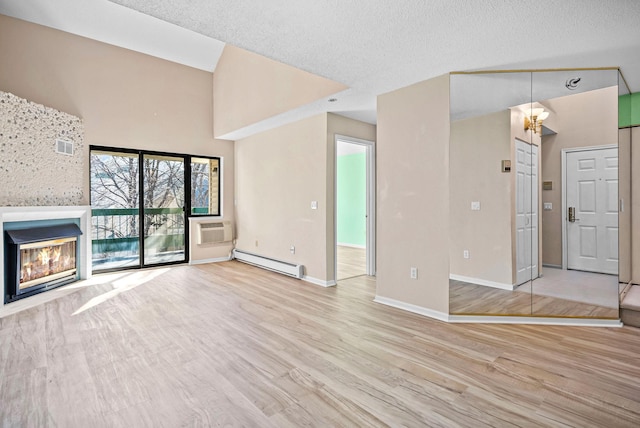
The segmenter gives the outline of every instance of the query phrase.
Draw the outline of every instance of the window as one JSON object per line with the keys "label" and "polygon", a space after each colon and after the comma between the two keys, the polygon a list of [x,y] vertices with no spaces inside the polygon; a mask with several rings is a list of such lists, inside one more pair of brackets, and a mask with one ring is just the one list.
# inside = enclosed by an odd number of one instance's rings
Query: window
{"label": "window", "polygon": [[219,184],[219,167],[220,161],[216,158],[201,158],[191,157],[191,215],[220,215]]}

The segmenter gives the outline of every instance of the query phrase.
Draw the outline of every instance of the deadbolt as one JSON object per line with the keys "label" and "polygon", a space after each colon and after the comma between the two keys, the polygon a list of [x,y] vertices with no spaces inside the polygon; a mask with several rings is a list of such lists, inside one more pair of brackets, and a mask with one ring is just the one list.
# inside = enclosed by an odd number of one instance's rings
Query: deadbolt
{"label": "deadbolt", "polygon": [[578,219],[576,219],[575,216],[575,207],[569,207],[568,210],[568,221],[571,222],[575,222],[580,220]]}

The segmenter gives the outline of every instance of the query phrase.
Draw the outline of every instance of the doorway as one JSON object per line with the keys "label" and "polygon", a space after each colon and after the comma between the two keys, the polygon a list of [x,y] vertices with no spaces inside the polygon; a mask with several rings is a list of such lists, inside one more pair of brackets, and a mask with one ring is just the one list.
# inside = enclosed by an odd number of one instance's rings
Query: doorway
{"label": "doorway", "polygon": [[336,136],[335,183],[335,228],[336,256],[335,265],[336,281],[363,275],[375,275],[375,194],[374,147],[373,142],[342,136]]}
{"label": "doorway", "polygon": [[538,267],[539,242],[538,229],[538,170],[539,166],[538,155],[538,146],[516,139],[515,167],[516,182],[516,286],[535,279],[539,276]]}
{"label": "doorway", "polygon": [[614,146],[584,148],[569,149],[563,150],[563,212],[565,216],[563,224],[563,269],[618,275],[618,148]]}

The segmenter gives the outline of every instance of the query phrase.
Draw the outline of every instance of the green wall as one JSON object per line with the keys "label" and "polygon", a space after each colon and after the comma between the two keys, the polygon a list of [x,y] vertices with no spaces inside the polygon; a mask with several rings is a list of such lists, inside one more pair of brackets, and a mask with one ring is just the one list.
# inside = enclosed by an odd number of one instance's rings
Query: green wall
{"label": "green wall", "polygon": [[337,158],[337,243],[366,246],[366,153],[343,155]]}
{"label": "green wall", "polygon": [[619,97],[619,127],[622,128],[640,125],[640,93],[634,93],[632,94],[624,95]]}

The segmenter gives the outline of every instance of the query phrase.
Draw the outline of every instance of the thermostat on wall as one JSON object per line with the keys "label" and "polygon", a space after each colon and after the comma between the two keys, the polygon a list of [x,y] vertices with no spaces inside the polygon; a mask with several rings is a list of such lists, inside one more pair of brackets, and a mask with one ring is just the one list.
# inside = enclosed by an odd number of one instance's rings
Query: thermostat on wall
{"label": "thermostat on wall", "polygon": [[501,163],[501,169],[503,173],[512,171],[511,170],[511,161],[509,160],[502,160]]}

